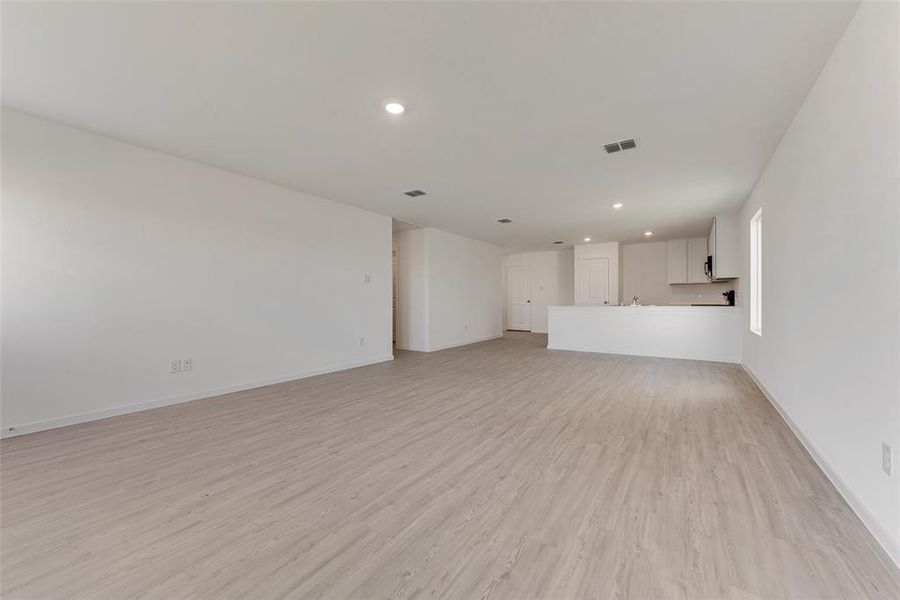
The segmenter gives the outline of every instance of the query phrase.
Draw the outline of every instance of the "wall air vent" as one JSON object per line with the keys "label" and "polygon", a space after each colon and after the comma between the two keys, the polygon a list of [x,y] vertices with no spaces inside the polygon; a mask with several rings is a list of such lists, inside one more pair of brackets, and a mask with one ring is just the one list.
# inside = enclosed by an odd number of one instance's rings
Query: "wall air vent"
{"label": "wall air vent", "polygon": [[425,195],[427,194],[423,191],[418,189],[414,189],[406,192],[404,192],[404,194],[410,197],[416,197]]}
{"label": "wall air vent", "polygon": [[628,139],[604,145],[604,148],[607,153],[610,154],[617,152],[626,150],[630,150],[636,148],[636,142],[634,138],[630,138],[632,139]]}
{"label": "wall air vent", "polygon": [[512,222],[512,220],[508,218],[502,218],[497,220],[498,223],[507,224],[513,223]]}

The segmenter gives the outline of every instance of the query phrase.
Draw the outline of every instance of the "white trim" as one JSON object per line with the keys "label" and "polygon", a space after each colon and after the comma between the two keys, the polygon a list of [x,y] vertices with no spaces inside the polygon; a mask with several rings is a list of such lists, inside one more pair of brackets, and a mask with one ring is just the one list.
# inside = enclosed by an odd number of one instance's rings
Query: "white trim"
{"label": "white trim", "polygon": [[749,233],[750,245],[750,289],[749,298],[750,332],[762,337],[762,255],[763,251],[762,244],[762,215],[760,206],[749,222],[750,229]]}
{"label": "white trim", "polygon": [[472,340],[458,342],[432,347],[397,347],[401,350],[419,352],[434,352],[459,347],[491,340],[502,338],[504,334],[500,334],[481,338]]}
{"label": "white trim", "polygon": [[[18,425],[4,426],[0,434],[0,438],[14,437],[27,434],[115,416],[148,410],[155,408],[192,401],[305,378],[394,360],[393,354],[375,359],[316,369],[276,378],[206,390],[177,396],[128,404],[51,419]],[[10,431],[10,427],[14,427],[14,431]]]}
{"label": "white trim", "polygon": [[429,350],[425,347],[402,346],[398,344],[397,347],[398,350],[406,351],[421,352],[428,352]]}
{"label": "white trim", "polygon": [[502,338],[504,334],[500,334],[472,340],[452,343],[439,346],[431,347],[426,351],[432,352],[449,349],[482,342]]}
{"label": "white trim", "polygon": [[747,364],[740,364],[744,370],[779,414],[814,461],[876,540],[896,566],[900,567],[900,544],[892,538],[889,532],[885,530],[864,504],[840,476],[831,467],[818,451],[812,443],[786,413],[781,406],[750,369]]}

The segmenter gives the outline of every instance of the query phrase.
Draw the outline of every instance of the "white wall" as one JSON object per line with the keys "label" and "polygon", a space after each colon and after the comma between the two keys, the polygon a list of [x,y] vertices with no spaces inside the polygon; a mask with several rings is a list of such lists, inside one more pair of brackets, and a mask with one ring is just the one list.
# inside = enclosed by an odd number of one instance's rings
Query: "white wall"
{"label": "white wall", "polygon": [[398,282],[401,292],[398,303],[399,323],[398,348],[423,351],[434,351],[502,336],[501,250],[498,246],[430,228],[395,233],[400,263]]}
{"label": "white wall", "polygon": [[547,307],[555,305],[574,305],[574,249],[566,249],[558,251],[553,251],[511,254],[504,256],[502,273],[503,325],[505,329],[507,315],[506,294],[507,268],[511,266],[529,266],[531,271],[532,331],[536,333],[548,333]]}
{"label": "white wall", "polygon": [[582,260],[592,258],[609,258],[609,304],[617,304],[621,301],[620,290],[621,283],[620,264],[620,242],[605,242],[601,243],[577,245],[574,248],[574,300],[576,305],[583,305],[582,282]]}
{"label": "white wall", "polygon": [[[900,324],[900,221],[898,72],[900,68],[897,3],[863,2],[762,175],[742,214],[743,279],[748,281],[748,220],[760,206],[763,220],[762,337],[749,332],[748,306],[744,307],[744,362],[788,418],[859,515],[900,565]],[[881,442],[894,446],[894,477],[881,471]]]}
{"label": "white wall", "polygon": [[435,350],[502,336],[502,294],[500,280],[502,254],[500,246],[467,238],[435,229],[427,229],[429,249],[428,277],[429,283],[429,349]]}
{"label": "white wall", "polygon": [[622,299],[628,304],[634,295],[638,295],[640,304],[671,305],[689,305],[695,303],[724,303],[723,293],[728,290],[737,288],[737,281],[695,284],[668,285],[668,242],[663,242],[622,244]]}
{"label": "white wall", "polygon": [[[152,406],[391,358],[391,222],[390,218],[4,109],[2,139],[3,192],[2,427],[23,432]],[[170,375],[171,359],[193,358],[192,372]]]}

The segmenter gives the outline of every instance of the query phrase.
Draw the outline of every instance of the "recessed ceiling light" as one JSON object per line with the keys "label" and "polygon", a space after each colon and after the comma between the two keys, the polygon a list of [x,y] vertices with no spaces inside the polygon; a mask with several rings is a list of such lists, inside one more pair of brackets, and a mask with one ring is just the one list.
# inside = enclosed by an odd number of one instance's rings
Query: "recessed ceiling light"
{"label": "recessed ceiling light", "polygon": [[386,111],[392,114],[397,115],[402,114],[405,110],[405,106],[399,103],[395,102],[388,102],[384,107]]}
{"label": "recessed ceiling light", "polygon": [[623,207],[623,203],[616,203],[612,205],[612,208],[617,209],[619,209]]}
{"label": "recessed ceiling light", "polygon": [[500,218],[502,219],[498,219],[497,222],[503,224],[508,224],[512,223],[512,220],[508,218]]}
{"label": "recessed ceiling light", "polygon": [[645,236],[649,236],[648,237],[653,235],[653,232],[651,231],[645,231],[644,234]]}
{"label": "recessed ceiling light", "polygon": [[558,245],[565,243],[562,241],[554,241],[553,244]]}
{"label": "recessed ceiling light", "polygon": [[585,237],[584,240],[586,242],[590,242],[591,240],[591,238],[589,237]]}

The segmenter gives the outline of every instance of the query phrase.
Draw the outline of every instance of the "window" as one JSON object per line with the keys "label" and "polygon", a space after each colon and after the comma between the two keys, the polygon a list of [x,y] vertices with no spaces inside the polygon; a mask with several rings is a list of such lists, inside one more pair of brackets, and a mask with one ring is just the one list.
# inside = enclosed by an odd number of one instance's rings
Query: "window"
{"label": "window", "polygon": [[762,218],[760,207],[750,221],[750,292],[749,296],[750,304],[750,330],[758,335],[762,336],[762,324],[761,317],[762,313],[761,282],[762,258]]}

